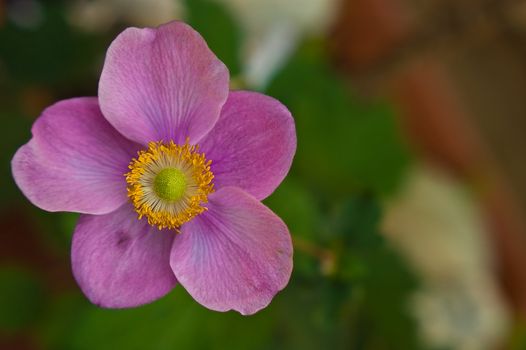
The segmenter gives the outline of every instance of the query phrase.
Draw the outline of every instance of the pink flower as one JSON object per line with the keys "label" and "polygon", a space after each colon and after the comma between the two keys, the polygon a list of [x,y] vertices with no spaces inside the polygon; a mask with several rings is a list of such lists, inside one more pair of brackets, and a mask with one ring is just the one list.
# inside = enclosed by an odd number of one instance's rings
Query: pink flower
{"label": "pink flower", "polygon": [[72,265],[74,276],[86,296],[95,304],[109,308],[127,308],[151,302],[167,294],[178,282],[202,305],[216,311],[235,310],[243,314],[252,314],[267,306],[275,294],[287,285],[292,269],[292,247],[290,234],[282,220],[260,202],[274,191],[288,173],[296,147],[295,125],[289,111],[275,99],[258,93],[243,91],[228,91],[229,72],[209,49],[201,36],[186,24],[173,22],[154,29],[128,28],[115,39],[108,50],[99,85],[99,96],[77,98],[61,101],[46,109],[33,125],[32,139],[18,150],[12,161],[12,171],[17,184],[32,203],[47,211],[69,211],[81,213],[72,241]]}

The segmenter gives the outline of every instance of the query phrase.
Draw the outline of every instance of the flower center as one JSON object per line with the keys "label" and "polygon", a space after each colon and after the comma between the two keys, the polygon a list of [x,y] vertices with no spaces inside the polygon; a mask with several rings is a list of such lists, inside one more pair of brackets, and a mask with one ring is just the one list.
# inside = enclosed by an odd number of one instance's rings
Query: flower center
{"label": "flower center", "polygon": [[131,160],[129,167],[130,171],[125,175],[128,186],[128,196],[133,204],[140,218],[146,217],[150,225],[156,226],[160,229],[166,228],[178,230],[180,226],[206,210],[203,204],[208,202],[208,194],[213,193],[213,175],[210,169],[211,161],[206,160],[205,155],[198,152],[198,145],[189,145],[188,141],[183,145],[178,145],[172,141],[168,143],[158,142],[150,142],[147,149],[138,152],[138,157]]}
{"label": "flower center", "polygon": [[182,198],[186,190],[187,186],[187,182],[185,174],[177,168],[165,168],[158,173],[155,178],[154,183],[154,190],[157,195],[162,199],[168,201],[176,201]]}

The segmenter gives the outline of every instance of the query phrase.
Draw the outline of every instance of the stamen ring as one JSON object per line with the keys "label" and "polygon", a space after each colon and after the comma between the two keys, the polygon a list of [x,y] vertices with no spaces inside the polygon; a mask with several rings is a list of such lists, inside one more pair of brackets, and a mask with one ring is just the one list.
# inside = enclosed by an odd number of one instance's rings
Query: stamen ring
{"label": "stamen ring", "polygon": [[161,141],[149,143],[148,149],[139,151],[137,158],[132,159],[129,165],[130,171],[125,175],[127,184],[128,196],[133,204],[140,219],[146,217],[150,225],[156,226],[160,229],[168,228],[177,230],[185,223],[206,210],[203,204],[208,203],[208,195],[214,191],[212,181],[214,176],[210,169],[211,161],[206,159],[204,153],[198,153],[198,145],[189,145],[188,141],[183,145],[176,144],[172,141],[165,143]]}

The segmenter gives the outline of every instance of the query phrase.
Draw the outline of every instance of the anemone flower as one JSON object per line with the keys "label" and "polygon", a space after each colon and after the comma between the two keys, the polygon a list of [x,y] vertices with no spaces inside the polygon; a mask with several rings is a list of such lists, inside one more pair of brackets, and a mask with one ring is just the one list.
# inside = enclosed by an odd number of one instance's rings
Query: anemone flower
{"label": "anemone flower", "polygon": [[108,308],[128,308],[151,302],[165,295],[179,282],[195,300],[209,309],[220,311],[235,310],[243,314],[252,314],[267,306],[275,294],[287,285],[292,269],[292,247],[290,234],[282,220],[260,202],[274,191],[288,173],[296,147],[295,125],[289,111],[275,99],[261,94],[244,91],[229,91],[229,71],[209,49],[201,36],[189,26],[180,22],[172,22],[153,29],[128,28],[115,39],[108,50],[99,84],[99,96],[77,98],[61,101],[46,109],[33,125],[32,139],[18,150],[12,161],[12,170],[17,185],[33,204],[47,211],[67,211],[81,213],[72,241],[72,269],[79,286],[92,303]]}

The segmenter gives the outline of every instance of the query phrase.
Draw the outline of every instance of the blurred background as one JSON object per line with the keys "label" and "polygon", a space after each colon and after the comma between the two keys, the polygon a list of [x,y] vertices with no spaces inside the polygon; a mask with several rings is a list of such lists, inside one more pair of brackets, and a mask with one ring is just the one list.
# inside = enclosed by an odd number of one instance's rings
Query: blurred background
{"label": "blurred background", "polygon": [[[74,0],[64,1],[0,0],[0,349],[397,349],[463,350],[526,349],[526,16],[526,1],[514,0]],[[266,309],[251,317],[209,311],[198,304],[181,287],[152,305],[130,310],[102,310],[88,303],[74,282],[69,263],[70,239],[78,215],[66,213],[46,213],[31,205],[14,185],[9,164],[16,149],[29,140],[31,125],[45,107],[64,98],[97,95],[97,84],[107,46],[127,26],[154,26],[175,19],[186,21],[199,31],[231,72],[233,89],[256,89],[279,99],[292,111],[297,125],[298,151],[289,177],[265,203],[284,219],[292,232],[295,250],[293,275],[289,284]]]}

